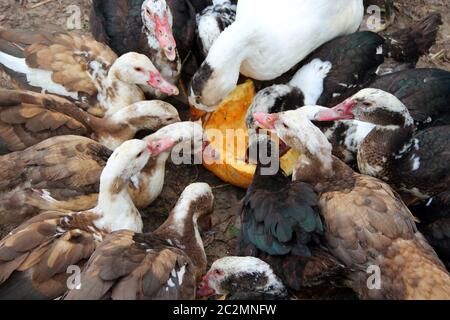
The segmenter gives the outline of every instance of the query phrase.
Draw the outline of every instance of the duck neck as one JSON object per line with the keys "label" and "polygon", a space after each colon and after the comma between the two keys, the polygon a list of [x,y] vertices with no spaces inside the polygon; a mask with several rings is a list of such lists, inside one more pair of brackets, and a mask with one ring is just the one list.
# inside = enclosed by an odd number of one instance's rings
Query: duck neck
{"label": "duck neck", "polygon": [[169,152],[164,152],[159,155],[154,161],[150,160],[139,175],[139,186],[138,190],[146,190],[146,195],[144,196],[140,195],[139,198],[142,199],[142,203],[138,203],[138,207],[146,207],[152,203],[161,193],[164,185],[165,175],[165,166],[170,154]]}
{"label": "duck neck", "polygon": [[376,125],[363,141],[357,153],[358,162],[358,166],[361,173],[373,176],[381,179],[387,181],[395,174],[396,163],[409,154],[413,146],[413,140],[415,129],[414,125],[412,123],[402,126],[389,125],[389,126]]}
{"label": "duck neck", "polygon": [[[239,76],[242,62],[247,58],[250,49],[252,45],[250,31],[246,31],[250,28],[241,27],[239,23],[235,22],[221,33],[220,37],[219,37],[211,48],[205,61],[208,63],[215,73],[219,74],[221,78],[227,78],[229,82],[234,85],[237,83]],[[231,87],[232,90],[235,87]]]}
{"label": "duck neck", "polygon": [[100,214],[100,218],[96,220],[95,224],[97,228],[111,232],[123,229],[131,230],[137,232],[142,232],[143,224],[141,217],[128,192],[128,186],[129,180],[117,175],[110,168],[106,167],[101,174],[98,204],[92,211]]}
{"label": "duck neck", "polygon": [[192,199],[186,198],[182,195],[166,221],[156,232],[171,235],[170,240],[174,246],[178,246],[182,249],[190,252],[191,258],[198,268],[199,267],[206,270],[207,260],[202,238],[199,231],[197,222],[200,214],[192,205]]}
{"label": "duck neck", "polygon": [[314,184],[321,179],[327,179],[332,178],[335,174],[333,167],[333,160],[332,154],[320,156],[322,157],[315,156],[309,153],[303,153],[299,152],[300,154],[298,159],[294,168],[293,177],[293,181],[301,181],[309,183]]}
{"label": "duck neck", "polygon": [[[260,153],[258,156],[256,169],[254,177],[252,184],[254,186],[260,186],[264,188],[271,188],[278,189],[279,185],[278,181],[283,184],[286,183],[287,178],[282,172],[279,159],[280,159],[278,150],[275,151],[277,152],[269,154],[264,158]],[[276,158],[271,157],[276,155]]]}
{"label": "duck neck", "polygon": [[53,111],[63,113],[71,117],[80,122],[85,126],[94,132],[98,131],[101,127],[102,128],[106,127],[103,124],[104,120],[96,117],[84,111],[80,108],[71,103],[64,101],[58,101],[58,97],[54,97],[50,99],[44,98],[44,103],[47,108]]}

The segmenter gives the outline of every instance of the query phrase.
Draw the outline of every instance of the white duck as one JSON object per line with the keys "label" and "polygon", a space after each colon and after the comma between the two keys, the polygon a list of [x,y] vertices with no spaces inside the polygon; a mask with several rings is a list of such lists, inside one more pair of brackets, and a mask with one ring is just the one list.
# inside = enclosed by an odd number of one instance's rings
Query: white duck
{"label": "white duck", "polygon": [[222,99],[236,87],[240,72],[245,76],[259,80],[271,80],[276,78],[289,70],[322,44],[336,37],[355,32],[362,21],[364,9],[362,0],[306,0],[302,1],[292,0],[280,0],[275,2],[271,0],[254,1],[250,0],[240,0],[237,6],[236,21],[221,34],[210,50],[207,58],[193,78],[190,93],[190,103],[200,110],[211,112]]}

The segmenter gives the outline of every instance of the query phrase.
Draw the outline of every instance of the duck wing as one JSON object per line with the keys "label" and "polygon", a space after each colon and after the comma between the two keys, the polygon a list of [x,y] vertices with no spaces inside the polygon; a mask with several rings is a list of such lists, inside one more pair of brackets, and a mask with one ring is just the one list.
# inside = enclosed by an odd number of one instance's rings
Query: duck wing
{"label": "duck wing", "polygon": [[99,185],[100,175],[112,151],[94,141],[87,138],[74,136],[61,136],[48,139],[24,151],[11,153],[0,157],[0,162],[3,169],[0,174],[0,188],[1,192],[0,221],[2,225],[9,225],[16,226],[27,218],[45,210],[63,209],[68,210],[78,210],[89,209],[95,206]]}
{"label": "duck wing", "polygon": [[308,64],[315,59],[319,59],[323,61],[329,61],[333,66],[324,80],[324,89],[317,103],[324,106],[332,106],[344,100],[360,90],[362,85],[374,77],[377,69],[384,61],[384,53],[383,48],[385,40],[377,34],[367,31],[363,31],[340,37],[325,44],[315,51],[309,56],[304,64]]}
{"label": "duck wing", "polygon": [[31,219],[14,230],[0,242],[0,296],[4,299],[55,299],[64,293],[67,289],[68,267],[80,264],[92,254],[97,244],[92,232],[88,231],[88,227],[94,218],[93,215],[80,214],[72,216],[57,212],[47,212]]}
{"label": "duck wing", "polygon": [[99,299],[107,297],[123,300],[138,299],[191,299],[195,297],[195,275],[192,269],[190,260],[184,252],[174,247],[170,247],[167,242],[150,234],[136,234],[131,231],[119,231],[109,235],[91,257],[82,276],[83,287],[79,290],[71,290],[65,298],[69,300],[84,299]]}
{"label": "duck wing", "polygon": [[[61,85],[69,92],[84,94],[88,96],[96,96],[97,90],[92,80],[87,71],[93,68],[93,61],[100,65],[99,69],[103,71],[103,74],[100,73],[96,76],[104,76],[111,65],[117,58],[116,54],[107,46],[98,42],[89,36],[65,32],[34,32],[15,30],[0,30],[0,39],[10,47],[16,48],[15,52],[20,51],[21,53],[20,57],[25,59],[27,66],[30,68],[48,71],[52,72],[51,78],[54,83]],[[0,50],[4,50],[4,46],[0,46]],[[26,82],[23,87],[30,86]]]}
{"label": "duck wing", "polygon": [[295,255],[306,256],[311,255],[307,245],[313,240],[314,236],[321,234],[323,230],[322,223],[317,208],[317,196],[310,185],[299,182],[289,182],[286,186],[281,186],[277,192],[266,190],[262,188],[250,188],[242,202],[241,215],[242,226],[241,233],[241,239],[242,243],[250,243],[260,250],[271,255],[285,255],[291,253]]}
{"label": "duck wing", "polygon": [[[37,96],[30,93],[7,90],[0,90],[0,138],[8,151],[18,151],[23,150],[44,140],[53,136],[70,135],[87,135],[90,131],[89,127],[77,120],[63,113],[53,111],[46,108],[42,100]],[[53,99],[49,95],[47,99]],[[68,100],[64,102],[71,104]],[[77,108],[74,104],[72,107]]]}

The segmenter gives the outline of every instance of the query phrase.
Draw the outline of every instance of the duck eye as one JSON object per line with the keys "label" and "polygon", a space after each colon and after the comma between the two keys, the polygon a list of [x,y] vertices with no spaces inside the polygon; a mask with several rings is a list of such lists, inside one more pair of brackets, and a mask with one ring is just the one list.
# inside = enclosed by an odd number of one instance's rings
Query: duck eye
{"label": "duck eye", "polygon": [[142,151],[138,153],[136,157],[137,158],[141,157],[143,155],[143,151]]}
{"label": "duck eye", "polygon": [[364,102],[363,105],[367,107],[368,107],[372,106],[372,103],[368,102]]}
{"label": "duck eye", "polygon": [[289,129],[289,126],[287,124],[283,123],[283,126],[285,129]]}
{"label": "duck eye", "polygon": [[135,67],[134,70],[138,72],[143,72],[143,68],[139,67]]}

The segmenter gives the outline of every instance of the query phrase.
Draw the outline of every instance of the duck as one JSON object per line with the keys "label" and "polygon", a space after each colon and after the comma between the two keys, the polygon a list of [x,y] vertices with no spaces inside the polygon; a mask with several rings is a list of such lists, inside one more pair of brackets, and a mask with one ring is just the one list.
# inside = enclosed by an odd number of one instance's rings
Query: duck
{"label": "duck", "polygon": [[197,291],[197,296],[201,298],[205,298],[216,295],[221,296],[226,296],[230,300],[281,300],[289,297],[288,290],[269,264],[255,257],[247,256],[248,257],[238,256],[228,256],[217,260],[212,264],[208,272],[204,275]]}
{"label": "duck", "polygon": [[[433,77],[443,81],[440,85],[443,89],[446,84],[446,75],[434,70],[427,74],[410,70],[394,73],[398,76],[389,75],[378,77],[377,70],[387,57],[393,57],[397,60],[405,62],[405,56],[415,63],[419,57],[427,53],[431,46],[435,43],[440,24],[443,24],[440,14],[432,14],[421,21],[412,26],[402,30],[398,34],[384,37],[369,31],[364,31],[342,36],[332,40],[326,43],[312,53],[301,64],[300,68],[288,83],[269,86],[259,91],[247,113],[247,124],[253,123],[252,114],[259,111],[273,113],[296,109],[303,106],[317,105],[331,107],[343,101],[368,85],[375,84],[392,93],[398,92],[400,87],[404,90],[407,85],[395,80],[397,90],[391,90],[396,76],[400,80],[417,78],[418,82],[422,79]],[[402,45],[402,52],[408,52],[404,55],[399,55],[392,47],[392,43],[398,43]],[[417,45],[410,45],[411,41]],[[425,83],[421,86],[430,86]]]}
{"label": "duck", "polygon": [[316,118],[320,121],[328,121],[344,119],[356,119],[374,124],[375,128],[366,136],[359,147],[357,156],[358,166],[361,173],[376,177],[387,182],[397,190],[405,194],[405,201],[410,204],[422,200],[427,200],[431,197],[447,190],[450,183],[450,155],[448,151],[450,147],[450,125],[436,126],[417,132],[414,121],[407,107],[393,95],[382,90],[369,88],[363,90],[335,107],[318,113]]}
{"label": "duck", "polygon": [[308,288],[317,287],[326,280],[328,285],[332,278],[336,279],[341,276],[344,271],[342,266],[321,245],[321,238],[325,229],[318,210],[318,197],[310,184],[299,181],[293,181],[283,173],[279,165],[279,159],[289,148],[281,142],[279,147],[275,140],[267,135],[259,133],[248,149],[249,159],[256,162],[256,171],[252,182],[241,202],[238,212],[240,217],[241,225],[237,252],[238,256],[251,256],[259,258],[268,263],[287,288],[298,291]]}
{"label": "duck", "polygon": [[214,198],[211,187],[205,183],[194,183],[185,188],[175,206],[164,223],[154,231],[149,233],[141,233],[130,230],[121,230],[109,234],[91,256],[81,276],[81,289],[69,290],[64,300],[101,300],[108,298],[115,300],[194,300],[196,296],[196,289],[202,274],[206,271],[207,263],[203,242],[199,231],[197,222],[200,218],[213,212]]}
{"label": "duck", "polygon": [[61,296],[67,290],[68,268],[73,265],[81,268],[105,236],[112,232],[125,229],[141,233],[143,227],[143,223],[139,212],[134,205],[128,193],[128,183],[132,176],[140,172],[151,156],[155,156],[172,145],[170,141],[162,141],[157,145],[149,144],[141,140],[129,140],[114,151],[101,174],[100,193],[97,205],[92,209],[85,211],[64,212],[52,211],[43,213],[25,222],[0,241],[0,299],[19,299],[42,300],[54,299]]}
{"label": "duck", "polygon": [[95,115],[102,117],[106,115],[111,115],[122,108],[146,99],[139,86],[149,86],[169,95],[178,95],[178,88],[163,78],[150,59],[144,55],[133,52],[129,52],[119,57],[107,46],[94,40],[91,36],[78,34],[73,32],[56,32],[48,33],[1,29],[0,34],[0,64],[20,89],[50,93],[65,97],[73,101],[82,108]]}
{"label": "duck", "polygon": [[[10,230],[29,218],[45,211],[54,210],[58,211],[67,210],[87,210],[92,208],[97,204],[101,173],[112,153],[110,149],[91,139],[79,136],[59,136],[50,138],[22,151],[0,156],[0,162],[3,166],[4,170],[0,176],[0,224],[5,232]],[[177,152],[183,150],[183,155],[176,159],[183,163],[188,152],[195,154],[203,151],[203,130],[199,124],[191,122],[182,122],[176,125],[171,125],[166,129],[144,138],[147,143],[157,144],[159,140],[169,140],[173,142],[173,146],[151,158],[140,172],[132,177],[128,187],[128,191],[136,207],[140,209],[148,207],[161,193],[164,185],[165,175],[165,165],[171,153],[171,149],[176,148]]]}
{"label": "duck", "polygon": [[238,1],[235,22],[222,32],[211,48],[206,59],[193,77],[191,83],[189,97],[190,104],[201,111],[213,112],[219,103],[236,87],[241,72],[244,76],[257,80],[272,80],[282,75],[308,56],[312,52],[326,42],[339,36],[356,32],[362,20],[364,10],[362,0],[345,1],[341,0],[331,2],[323,0],[315,1],[310,0],[300,2],[293,0],[284,0],[275,2],[268,0],[264,0],[256,2],[249,0]]}
{"label": "duck", "polygon": [[23,150],[48,138],[61,135],[81,135],[90,137],[108,148],[113,150],[126,141],[135,137],[136,133],[141,130],[155,131],[169,124],[181,121],[177,111],[171,104],[158,100],[137,102],[119,110],[112,115],[99,118],[82,110],[69,100],[49,94],[42,94],[29,91],[24,91],[0,89],[0,138],[5,150],[3,153]]}
{"label": "duck", "polygon": [[[360,299],[390,299],[405,300],[450,299],[450,275],[434,251],[417,229],[414,217],[396,192],[387,184],[377,178],[357,173],[342,161],[332,155],[332,147],[323,133],[299,109],[276,114],[258,113],[253,116],[262,127],[273,130],[284,143],[299,152],[300,155],[295,167],[292,179],[310,184],[318,196],[318,208],[324,223],[324,241],[328,250],[349,270],[346,280],[347,285],[356,292]],[[368,272],[379,280],[372,281],[368,287]]]}
{"label": "duck", "polygon": [[235,21],[237,7],[229,0],[213,0],[212,5],[208,6],[200,13],[196,15],[196,21],[197,25],[196,32],[200,50],[205,58],[208,54],[209,50],[222,32]]}
{"label": "duck", "polygon": [[[195,12],[188,0],[177,1],[169,0],[145,0],[136,1],[128,0],[120,2],[94,0],[90,16],[91,29],[95,39],[110,46],[116,53],[121,55],[133,51],[143,54],[150,58],[165,79],[173,84],[177,83],[181,73],[182,62],[187,58],[194,39],[195,25]],[[161,92],[152,92],[161,96]]]}
{"label": "duck", "polygon": [[[400,71],[390,74],[376,77],[370,82],[364,85],[364,87],[379,89],[393,94],[406,105],[419,131],[432,127],[450,124],[448,109],[450,102],[450,71],[432,68],[419,68]],[[315,121],[315,115],[325,107],[318,105],[308,105],[308,118],[316,124],[328,138],[333,146],[333,154],[345,162],[350,164],[355,162],[358,150],[364,139],[374,128],[373,124],[366,122],[354,120],[342,120],[331,122]],[[277,85],[261,90],[255,97],[247,112],[246,119],[246,126],[253,131],[257,128],[252,112],[265,112],[274,113],[298,109],[307,102],[312,103],[314,101],[306,101],[304,95],[300,89],[284,85]]]}

